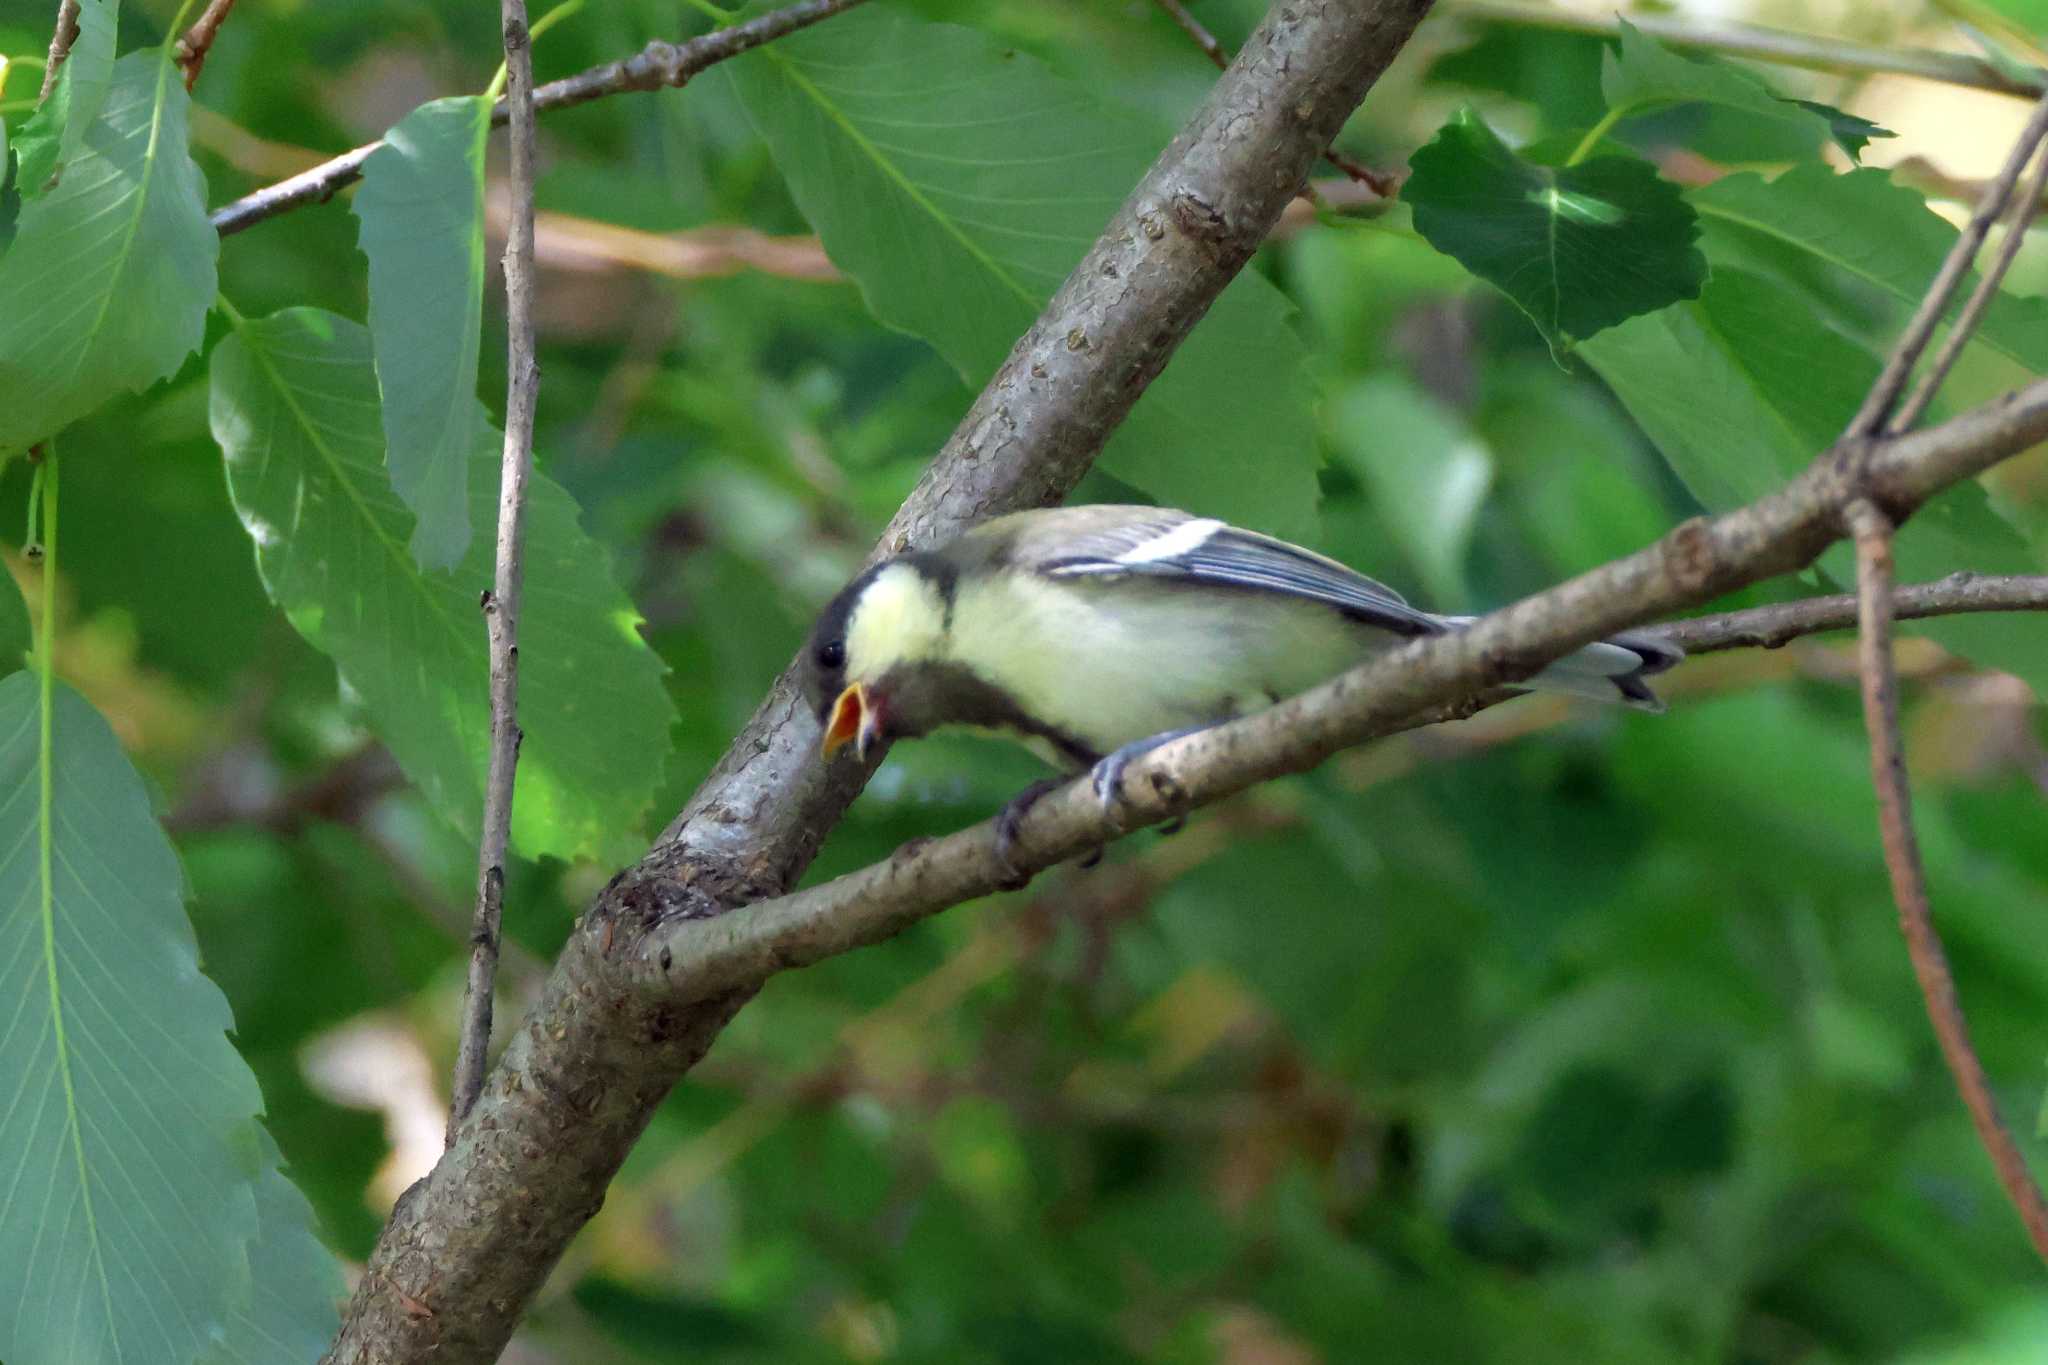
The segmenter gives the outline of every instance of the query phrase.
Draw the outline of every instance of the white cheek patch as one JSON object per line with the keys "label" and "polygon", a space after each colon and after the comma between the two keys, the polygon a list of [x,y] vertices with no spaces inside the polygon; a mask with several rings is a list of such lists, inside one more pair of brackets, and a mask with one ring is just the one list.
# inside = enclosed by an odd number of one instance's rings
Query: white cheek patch
{"label": "white cheek patch", "polygon": [[847,623],[847,679],[875,680],[897,663],[937,656],[944,648],[945,600],[934,583],[911,567],[899,565],[882,570],[863,592]]}
{"label": "white cheek patch", "polygon": [[1198,519],[1183,523],[1160,535],[1147,540],[1117,556],[1115,562],[1126,565],[1136,565],[1177,558],[1193,552],[1224,527],[1225,523],[1214,519]]}

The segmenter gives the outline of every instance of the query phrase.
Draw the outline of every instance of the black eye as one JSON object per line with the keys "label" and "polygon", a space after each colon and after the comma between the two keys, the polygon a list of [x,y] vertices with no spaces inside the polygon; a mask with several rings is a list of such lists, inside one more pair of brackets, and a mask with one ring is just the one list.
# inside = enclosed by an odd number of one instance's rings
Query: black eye
{"label": "black eye", "polygon": [[837,639],[824,642],[817,648],[816,657],[819,664],[827,670],[837,670],[844,665],[846,658],[845,645]]}

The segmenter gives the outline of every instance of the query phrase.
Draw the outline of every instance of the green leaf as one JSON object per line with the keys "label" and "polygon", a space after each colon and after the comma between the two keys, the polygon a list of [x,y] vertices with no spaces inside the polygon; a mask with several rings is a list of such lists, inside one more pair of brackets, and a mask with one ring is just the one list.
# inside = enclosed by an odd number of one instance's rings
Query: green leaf
{"label": "green leaf", "polygon": [[1793,103],[1827,120],[1832,138],[1852,160],[1860,160],[1861,153],[1872,139],[1897,137],[1896,133],[1874,122],[1821,102],[1796,98]]}
{"label": "green leaf", "polygon": [[1420,571],[1433,603],[1449,609],[1466,603],[1465,562],[1476,520],[1493,478],[1493,457],[1481,440],[1459,417],[1409,381],[1389,372],[1366,377],[1339,393],[1329,405],[1331,440],[1341,460],[1364,480],[1387,531]]}
{"label": "green leaf", "polygon": [[364,163],[363,183],[351,207],[361,223],[359,242],[369,261],[369,322],[381,398],[387,465],[393,486],[416,519],[410,547],[424,569],[448,569],[460,560],[471,535],[466,498],[466,470],[479,418],[476,397],[484,266],[482,195],[490,100],[458,96],[421,105],[385,134],[385,144]]}
{"label": "green leaf", "polygon": [[16,582],[4,566],[0,566],[0,678],[23,666],[24,658],[32,643],[31,626],[25,602]]}
{"label": "green leaf", "polygon": [[[1794,252],[1828,264],[1910,306],[1918,303],[1958,235],[1954,228],[1931,210],[1917,191],[1892,183],[1888,172],[1873,168],[1837,174],[1820,165],[1799,165],[1768,181],[1752,173],[1730,175],[1689,193],[1688,198],[1710,229],[1737,232],[1776,250]],[[2001,293],[1994,299],[1972,344],[1986,345],[2038,374],[2048,374],[2048,300]],[[1968,296],[1967,283],[1957,299]]]}
{"label": "green leaf", "polygon": [[[925,339],[972,384],[992,373],[1159,152],[1137,120],[981,33],[875,9],[851,13],[760,50],[726,68],[806,217],[882,321]],[[1101,464],[1161,501],[1217,510],[1260,528],[1302,534],[1311,520],[1316,495],[1313,429],[1303,347],[1291,329],[1285,299],[1260,276],[1247,271],[1227,289],[1109,443]]]}
{"label": "green leaf", "polygon": [[[1728,510],[1777,489],[1838,437],[1878,372],[1878,357],[1798,309],[1784,308],[1782,291],[1771,281],[1738,269],[1718,268],[1699,299],[1632,321],[1582,346],[1581,353],[1615,392],[1698,500],[1712,511]],[[1902,581],[1928,580],[1963,568],[1988,573],[2032,573],[2033,561],[2023,541],[1995,512],[1980,485],[1970,482],[1950,490],[1917,514],[1901,533],[1895,551]],[[2017,673],[2039,690],[2048,689],[2048,640],[2040,632],[2016,631],[1996,617],[1957,616],[1913,624],[1946,647],[1981,663]],[[1853,575],[1845,547],[1839,546],[1822,559],[1823,566],[1845,581]]]}
{"label": "green leaf", "polygon": [[188,99],[166,55],[154,50],[130,53],[115,64],[107,101],[56,189],[24,203],[14,243],[0,262],[0,451],[18,449],[53,433],[118,391],[143,388],[173,373],[202,340],[206,312],[216,292],[217,237],[206,216],[203,178],[186,151]]}
{"label": "green leaf", "polygon": [[1835,139],[1853,156],[1872,136],[1893,136],[1877,125],[1826,106],[1781,98],[1760,80],[1735,67],[1713,60],[1700,60],[1681,55],[1621,19],[1618,52],[1609,51],[1603,61],[1601,86],[1612,113],[1637,113],[1659,106],[1699,103],[1735,110],[1752,118],[1789,128],[1797,139],[1816,151],[1824,140]]}
{"label": "green leaf", "polygon": [[1600,37],[1505,23],[1491,23],[1482,26],[1474,43],[1436,58],[1424,74],[1424,82],[1497,92],[1535,106],[1549,127],[1586,127],[1598,121],[1606,110],[1599,93],[1600,73],[1607,46]]}
{"label": "green leaf", "polygon": [[1552,339],[1589,337],[1609,326],[1697,294],[1706,273],[1706,260],[1694,244],[1697,222],[1676,187],[1661,180],[1649,164],[1632,158],[1600,157],[1566,169],[1537,165],[1518,156],[1469,108],[1452,119],[1411,161],[1412,173],[1401,194],[1412,207],[1416,229],[1426,240],[1508,295]]}
{"label": "green leaf", "polygon": [[53,178],[59,178],[83,146],[86,132],[100,113],[110,91],[115,63],[118,0],[82,0],[78,13],[79,30],[48,98],[38,107],[19,135],[20,179],[25,196],[34,197],[47,191]]}
{"label": "green leaf", "polygon": [[23,672],[0,681],[0,1000],[0,1174],[0,1263],[10,1268],[0,1298],[0,1357],[10,1361],[186,1361],[197,1357],[251,1285],[247,1246],[257,1230],[254,1119],[261,1102],[255,1080],[226,1037],[233,1024],[224,997],[200,972],[176,855],[154,819],[144,787],[105,721],[77,694],[58,686],[44,714],[37,675]]}
{"label": "green leaf", "polygon": [[314,1233],[315,1217],[306,1199],[281,1170],[282,1160],[273,1138],[258,1127],[262,1167],[254,1192],[260,1231],[248,1250],[254,1279],[251,1297],[230,1312],[225,1337],[202,1358],[206,1365],[268,1365],[317,1359],[338,1326],[337,1301],[346,1290],[339,1264]]}
{"label": "green leaf", "polygon": [[[493,543],[480,536],[454,571],[423,573],[405,547],[413,522],[385,478],[369,334],[361,325],[314,309],[295,309],[239,325],[212,356],[211,422],[227,459],[230,496],[255,542],[264,585],[303,636],[329,655],[406,772],[458,827],[473,832],[480,817],[487,750],[487,653],[478,595],[492,583]],[[528,487],[519,716],[523,733],[512,833],[522,852],[571,858],[612,854],[632,840],[661,777],[672,711],[661,682],[662,666],[637,635],[638,615],[607,574],[604,552],[581,531],[573,499],[538,473]],[[469,490],[472,517],[494,524],[499,434],[478,414]]]}

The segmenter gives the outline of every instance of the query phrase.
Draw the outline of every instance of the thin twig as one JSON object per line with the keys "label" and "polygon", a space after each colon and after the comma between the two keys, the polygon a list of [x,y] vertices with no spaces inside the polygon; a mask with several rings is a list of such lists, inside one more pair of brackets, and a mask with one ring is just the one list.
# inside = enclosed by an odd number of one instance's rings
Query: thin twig
{"label": "thin twig", "polygon": [[[860,4],[865,0],[803,0],[796,4],[679,44],[655,41],[630,59],[608,63],[543,86],[534,92],[534,110],[544,113],[629,91],[647,91],[680,86],[713,65]],[[353,149],[315,167],[244,196],[212,212],[211,223],[222,236],[228,235],[308,203],[324,201],[361,176],[364,163],[383,145],[381,139]],[[508,119],[508,104],[502,100],[492,111],[493,126],[502,126]]]}
{"label": "thin twig", "polygon": [[1219,70],[1228,67],[1229,56],[1222,44],[1179,0],[1156,0],[1157,4],[1208,57]]}
{"label": "thin twig", "polygon": [[60,0],[58,14],[49,47],[38,102],[47,100],[54,88],[58,74],[80,32],[80,0]]}
{"label": "thin twig", "polygon": [[1857,553],[1860,612],[1860,666],[1864,707],[1885,861],[1911,961],[1939,1044],[1981,1140],[2040,1257],[2048,1261],[2048,1206],[2002,1116],[1970,1037],[1941,939],[1934,924],[1924,868],[1914,830],[1899,718],[1898,687],[1891,647],[1894,583],[1891,522],[1872,501],[1858,500],[1846,510]]}
{"label": "thin twig", "polygon": [[[1227,49],[1186,7],[1181,0],[1155,0],[1159,7],[1201,50],[1219,70],[1226,69],[1231,61]],[[1381,199],[1393,199],[1398,191],[1398,178],[1367,166],[1332,149],[1325,149],[1321,157],[1356,183],[1367,185]],[[1313,199],[1317,196],[1312,186],[1304,189],[1305,196]]]}
{"label": "thin twig", "polygon": [[[1856,627],[1860,619],[1856,594],[1818,597],[1671,622],[1644,628],[1693,655],[1743,648],[1775,649],[1803,636]],[[1987,576],[1961,571],[1936,581],[1895,588],[1893,619],[1916,619],[1975,613],[2048,610],[2048,575]]]}
{"label": "thin twig", "polygon": [[498,958],[505,862],[521,733],[517,720],[518,628],[523,572],[523,526],[539,380],[533,307],[536,122],[530,38],[524,0],[500,0],[510,111],[509,223],[503,260],[507,294],[508,386],[493,590],[483,600],[490,659],[490,752],[479,847],[477,885],[465,1003],[452,1092],[449,1140],[480,1094],[491,1029],[492,995]]}
{"label": "thin twig", "polygon": [[2015,199],[2000,248],[1990,268],[1983,274],[1933,359],[1910,394],[1892,418],[1888,429],[1895,432],[1909,429],[1926,410],[1987,311],[2022,244],[2039,207],[2044,189],[2048,189],[2048,149],[2038,155],[2034,172]]}
{"label": "thin twig", "polygon": [[1908,423],[1887,427],[1887,419],[1973,261],[1991,226],[2003,215],[2020,174],[2048,132],[2048,95],[2043,96],[1946,258],[1862,404],[1845,431],[1843,441],[1853,454],[1856,443],[1884,429],[1902,431]]}
{"label": "thin twig", "polygon": [[[1680,48],[1713,51],[1779,64],[1853,75],[1900,75],[2032,99],[2048,92],[2048,71],[2033,70],[2027,79],[2017,79],[1983,58],[1921,49],[1894,49],[1743,24],[1707,22],[1648,13],[1630,13],[1629,22],[1646,35]],[[1458,17],[1606,37],[1618,33],[1617,21],[1592,14],[1502,0],[1457,0],[1440,11]]]}
{"label": "thin twig", "polygon": [[174,58],[183,71],[185,88],[191,91],[200,75],[207,56],[220,28],[232,10],[235,0],[209,0],[207,7],[176,44]]}

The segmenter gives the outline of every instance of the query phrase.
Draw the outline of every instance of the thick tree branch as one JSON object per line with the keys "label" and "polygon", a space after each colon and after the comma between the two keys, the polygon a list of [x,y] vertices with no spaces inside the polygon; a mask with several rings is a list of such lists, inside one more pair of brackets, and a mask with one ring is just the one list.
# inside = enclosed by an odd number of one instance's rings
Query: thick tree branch
{"label": "thick tree branch", "polygon": [[1988,1078],[1972,1044],[1947,959],[1933,916],[1926,878],[1914,828],[1899,716],[1898,686],[1891,644],[1894,592],[1891,519],[1869,500],[1857,499],[1845,511],[1857,549],[1861,683],[1883,850],[1901,927],[1936,1037],[1981,1141],[2038,1254],[2048,1262],[2048,1204],[2002,1116]]}
{"label": "thick tree branch", "polygon": [[[540,87],[534,93],[535,110],[544,113],[620,93],[679,87],[709,67],[864,2],[860,0],[805,0],[784,8],[679,44],[656,41],[631,58],[599,66]],[[364,163],[383,144],[381,139],[353,149],[308,170],[258,190],[215,210],[210,219],[220,235],[228,235],[307,203],[324,201],[361,176]],[[492,113],[493,126],[504,126],[511,116],[508,103],[501,100]]]}
{"label": "thick tree branch", "polygon": [[[605,1187],[660,1101],[752,993],[745,988],[687,1005],[641,987],[642,938],[676,917],[705,918],[788,890],[864,778],[848,764],[827,772],[815,760],[816,729],[788,672],[651,853],[614,879],[574,934],[439,1166],[401,1200],[371,1257],[328,1361],[471,1363],[493,1359],[564,1245],[601,1203]],[[941,542],[977,519],[1057,500],[1080,478],[1102,442],[1266,234],[1320,152],[1427,12],[1427,0],[1281,0],[984,389],[885,533],[879,552]]]}
{"label": "thick tree branch", "polygon": [[[1796,639],[1816,633],[1855,628],[1859,623],[1858,596],[1851,594],[1818,597],[1665,623],[1649,629],[1693,655],[1740,648],[1776,649]],[[1986,576],[1960,571],[1935,582],[1898,587],[1893,593],[1894,619],[1920,619],[1958,614],[2048,610],[2048,575]]]}
{"label": "thick tree branch", "polygon": [[481,1089],[491,1030],[493,994],[499,950],[505,861],[522,733],[517,720],[519,646],[518,630],[523,584],[523,529],[539,383],[534,315],[534,201],[536,141],[531,45],[524,0],[502,0],[501,21],[511,121],[507,244],[503,256],[507,301],[508,391],[502,453],[493,587],[482,603],[488,642],[490,715],[489,755],[479,842],[478,867],[464,1003],[451,1096],[450,1133],[473,1106]]}
{"label": "thick tree branch", "polygon": [[[2048,94],[2048,71],[2034,70],[2027,79],[2015,79],[1984,59],[1961,54],[1915,49],[1894,49],[1743,24],[1710,22],[1651,13],[1630,13],[1628,21],[1645,34],[1682,49],[1709,51],[1767,62],[1852,75],[1900,75],[2028,98]],[[1619,32],[1615,19],[1517,0],[1459,0],[1444,13],[1473,19],[1606,37]]]}

